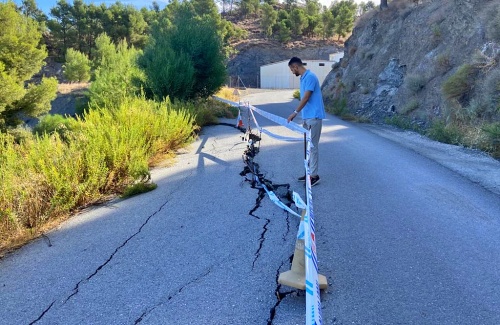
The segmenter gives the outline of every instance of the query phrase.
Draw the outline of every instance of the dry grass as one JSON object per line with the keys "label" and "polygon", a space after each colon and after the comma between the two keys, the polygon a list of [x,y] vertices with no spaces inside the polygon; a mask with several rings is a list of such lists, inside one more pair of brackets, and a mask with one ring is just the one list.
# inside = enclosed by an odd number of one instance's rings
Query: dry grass
{"label": "dry grass", "polygon": [[230,88],[226,86],[224,86],[214,95],[231,101],[238,102],[241,96],[244,95],[243,90],[239,90],[234,88]]}
{"label": "dry grass", "polygon": [[81,83],[62,83],[58,84],[58,90],[57,88],[58,93],[63,94],[69,94],[75,92],[80,92],[84,91],[88,89],[90,85],[91,84],[87,82],[83,82]]}

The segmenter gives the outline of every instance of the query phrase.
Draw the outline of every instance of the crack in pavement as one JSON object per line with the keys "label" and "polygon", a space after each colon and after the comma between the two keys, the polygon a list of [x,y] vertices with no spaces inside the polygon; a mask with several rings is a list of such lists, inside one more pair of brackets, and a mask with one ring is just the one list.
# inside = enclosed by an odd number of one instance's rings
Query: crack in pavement
{"label": "crack in pavement", "polygon": [[[276,272],[276,279],[275,277],[276,285],[275,293],[276,297],[276,301],[273,307],[271,307],[269,317],[267,321],[267,325],[272,325],[273,322],[276,315],[276,311],[279,306],[283,300],[285,298],[290,295],[298,292],[297,290],[293,290],[284,292],[280,292],[280,290],[282,286],[278,281],[280,270],[283,266],[285,263],[285,261],[282,261]],[[291,265],[291,261],[293,258],[293,253],[289,258],[290,263]]]}
{"label": "crack in pavement", "polygon": [[136,232],[129,237],[119,246],[115,250],[108,258],[105,262],[100,265],[92,274],[78,282],[73,289],[71,294],[64,300],[63,304],[67,303],[69,300],[79,292],[80,285],[90,280],[102,270],[113,258],[123,247],[127,245],[128,242],[138,235],[147,224],[148,224],[152,217],[159,213],[170,201],[168,200],[162,204],[159,209],[146,218],[146,219]]}
{"label": "crack in pavement", "polygon": [[[72,297],[79,293],[80,287],[82,284],[87,282],[95,276],[108,264],[121,249],[126,246],[128,242],[138,235],[154,216],[158,214],[170,201],[170,197],[174,194],[170,193],[167,199],[156,211],[149,215],[136,232],[127,238],[121,245],[117,247],[111,255],[107,258],[105,262],[98,266],[96,270],[91,274],[87,277],[79,281],[71,291],[71,294],[63,300],[62,304],[66,304]],[[30,323],[30,325],[36,323],[41,320],[54,305],[56,301],[53,301],[39,316],[39,317]],[[191,172],[186,178],[190,177],[193,173]]]}
{"label": "crack in pavement", "polygon": [[[266,238],[265,235],[269,229],[270,219],[258,217],[255,213],[261,206],[262,201],[267,194],[262,185],[266,186],[271,191],[273,191],[280,200],[289,207],[293,204],[293,197],[289,184],[274,184],[263,176],[259,171],[259,164],[254,162],[254,158],[260,150],[253,145],[261,139],[250,133],[248,137],[250,142],[243,154],[243,159],[245,166],[240,175],[245,177],[245,181],[250,183],[252,188],[259,189],[254,207],[249,211],[249,215],[257,219],[266,221],[262,228],[262,231],[259,238],[259,246],[257,250],[254,254],[254,259],[252,263],[252,270],[254,270],[255,264],[260,256],[260,253],[263,247]],[[275,278],[276,286],[275,290],[276,300],[275,304],[270,309],[267,321],[267,325],[272,325],[278,308],[283,299],[292,294],[298,294],[298,290],[294,290],[281,292],[282,287],[278,280],[281,268],[284,266],[285,262],[283,260],[277,269]],[[290,214],[286,211],[286,229],[282,237],[283,242],[287,242],[287,237],[290,232]],[[289,264],[291,265],[293,258],[293,253],[288,259]],[[249,174],[252,175],[250,179],[246,176]]]}
{"label": "crack in pavement", "polygon": [[163,305],[171,300],[175,297],[182,293],[183,290],[188,286],[198,281],[207,276],[211,273],[212,267],[211,265],[209,269],[202,274],[197,277],[196,278],[189,281],[178,289],[177,289],[175,293],[169,296],[166,300],[167,301],[162,301],[151,307],[145,310],[140,316],[140,317],[135,320],[134,325],[138,324],[149,314],[157,308]]}
{"label": "crack in pavement", "polygon": [[42,319],[48,311],[52,308],[56,301],[54,300],[39,316],[38,318],[28,324],[30,325],[34,324]]}

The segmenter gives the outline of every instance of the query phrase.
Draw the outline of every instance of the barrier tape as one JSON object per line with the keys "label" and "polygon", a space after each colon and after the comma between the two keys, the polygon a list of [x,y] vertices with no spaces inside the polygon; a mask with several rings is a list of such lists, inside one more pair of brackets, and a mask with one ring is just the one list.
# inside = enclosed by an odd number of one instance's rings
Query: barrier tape
{"label": "barrier tape", "polygon": [[[258,124],[253,113],[256,112],[262,116],[278,124],[298,133],[302,134],[306,133],[306,157],[304,163],[306,174],[306,204],[296,192],[293,192],[293,200],[296,206],[306,210],[304,221],[300,223],[297,238],[304,239],[306,278],[305,282],[306,286],[306,325],[318,325],[322,324],[320,293],[320,289],[318,279],[318,264],[316,250],[312,189],[310,177],[310,169],[308,163],[312,146],[311,135],[310,131],[295,123],[289,122],[283,118],[257,108],[248,104],[248,107],[255,122],[258,128]],[[279,200],[273,191],[269,191],[266,185],[260,182],[256,174],[255,179],[264,189],[270,198],[275,204],[296,216],[300,216]],[[240,104],[220,98],[214,96],[214,98],[233,106],[241,107]],[[265,133],[261,127],[261,132]]]}
{"label": "barrier tape", "polygon": [[[306,272],[306,325],[317,325],[322,324],[320,290],[318,279],[318,266],[316,250],[315,234],[313,204],[310,168],[308,163],[310,156],[311,142],[307,140],[306,158],[304,162],[306,173],[306,191],[307,207],[304,219],[305,262]],[[310,130],[308,135],[310,138]]]}
{"label": "barrier tape", "polygon": [[249,109],[249,111],[256,126],[259,131],[268,135],[269,136],[278,140],[291,142],[298,141],[303,141],[303,139],[301,138],[287,137],[278,135],[265,129],[261,127],[256,119],[252,109]]}
{"label": "barrier tape", "polygon": [[294,122],[288,122],[285,118],[277,116],[273,114],[262,110],[258,108],[248,104],[248,108],[256,112],[260,115],[278,124],[287,128],[300,134],[304,134],[307,130],[298,124]]}

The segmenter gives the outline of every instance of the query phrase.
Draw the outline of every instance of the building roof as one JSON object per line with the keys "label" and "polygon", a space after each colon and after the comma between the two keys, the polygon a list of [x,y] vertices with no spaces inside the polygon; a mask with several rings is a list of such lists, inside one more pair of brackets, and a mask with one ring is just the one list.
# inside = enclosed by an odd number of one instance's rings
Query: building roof
{"label": "building roof", "polygon": [[[303,64],[304,63],[311,62],[331,62],[333,63],[335,61],[323,60],[312,60],[302,59]],[[288,60],[282,60],[284,61],[280,61],[272,63],[271,63],[264,65],[260,66],[263,67],[273,65],[279,64],[282,63],[287,63],[290,61]]]}

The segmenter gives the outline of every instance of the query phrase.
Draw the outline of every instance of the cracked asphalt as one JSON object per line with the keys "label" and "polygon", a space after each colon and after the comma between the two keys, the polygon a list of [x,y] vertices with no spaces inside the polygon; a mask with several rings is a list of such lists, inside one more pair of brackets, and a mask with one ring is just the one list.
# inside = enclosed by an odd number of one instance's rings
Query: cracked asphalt
{"label": "cracked asphalt", "polygon": [[[0,324],[303,324],[305,319],[305,297],[303,292],[276,284],[279,273],[289,269],[299,220],[278,209],[241,175],[244,165],[241,157],[246,147],[237,129],[222,125],[204,128],[199,139],[180,155],[173,167],[152,170],[152,178],[158,185],[157,190],[126,200],[116,200],[80,213],[53,231],[0,260]],[[469,159],[464,174],[445,164],[447,150],[441,158],[429,157],[422,149],[428,140],[411,141],[413,147],[373,132],[372,127],[352,124],[330,116],[325,120],[320,146],[320,184],[313,188],[318,255],[320,272],[328,277],[329,288],[321,294],[324,324],[500,324],[500,198],[495,184],[500,162],[480,156],[486,161],[472,178]],[[263,178],[275,184],[286,184],[303,196],[303,184],[294,180],[302,174],[303,143],[279,142],[263,134],[260,151],[255,158]],[[247,99],[260,108],[285,117],[295,107],[289,90],[248,95]],[[295,135],[260,118],[261,125],[286,137]],[[454,157],[453,166],[462,160]]]}

